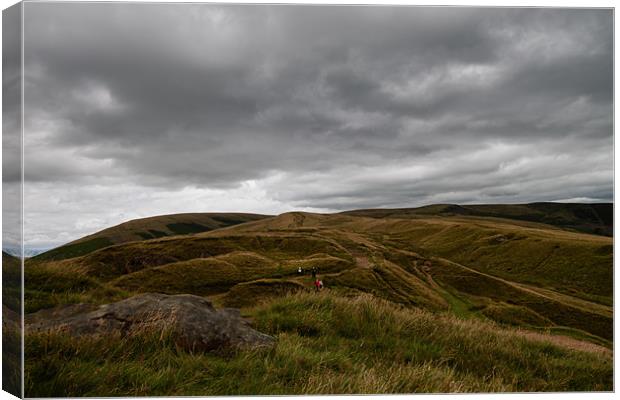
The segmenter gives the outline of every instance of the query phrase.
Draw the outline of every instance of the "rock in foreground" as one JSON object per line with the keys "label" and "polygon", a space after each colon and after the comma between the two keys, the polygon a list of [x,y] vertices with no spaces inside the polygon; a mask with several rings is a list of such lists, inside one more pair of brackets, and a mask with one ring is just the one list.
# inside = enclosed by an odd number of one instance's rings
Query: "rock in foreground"
{"label": "rock in foreground", "polygon": [[64,331],[72,335],[120,333],[124,335],[139,332],[143,330],[158,330],[171,329],[175,342],[183,348],[191,351],[226,352],[232,350],[273,346],[275,342],[274,338],[251,328],[236,309],[215,309],[209,300],[195,295],[167,295],[155,293],[144,293],[115,303],[99,306],[80,304],[47,310],[42,310],[26,316],[25,323],[27,332],[54,330]]}

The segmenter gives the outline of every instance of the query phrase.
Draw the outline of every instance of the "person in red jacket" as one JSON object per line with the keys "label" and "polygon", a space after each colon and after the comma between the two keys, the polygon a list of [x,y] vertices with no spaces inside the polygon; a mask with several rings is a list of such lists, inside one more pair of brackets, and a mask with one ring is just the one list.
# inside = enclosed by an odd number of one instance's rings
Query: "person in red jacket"
{"label": "person in red jacket", "polygon": [[319,291],[321,284],[321,282],[317,277],[314,283],[315,287],[315,291]]}

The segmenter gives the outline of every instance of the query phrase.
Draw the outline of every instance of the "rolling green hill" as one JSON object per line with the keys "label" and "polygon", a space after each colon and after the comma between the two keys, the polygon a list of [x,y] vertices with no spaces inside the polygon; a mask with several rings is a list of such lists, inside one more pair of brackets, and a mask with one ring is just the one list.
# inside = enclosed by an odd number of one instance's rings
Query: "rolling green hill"
{"label": "rolling green hill", "polygon": [[[46,292],[62,293],[61,281],[79,289],[80,293],[101,291],[102,286],[113,292],[131,293],[149,291],[206,295],[224,295],[236,285],[262,279],[283,279],[308,284],[306,276],[297,276],[298,267],[319,267],[326,285],[347,293],[364,292],[398,303],[435,310],[466,309],[463,313],[504,321],[507,313],[521,312],[521,318],[545,321],[545,326],[565,326],[588,332],[606,339],[611,339],[612,269],[612,239],[605,237],[549,228],[544,225],[525,226],[505,220],[452,216],[430,216],[411,219],[358,217],[344,214],[327,215],[304,213],[288,213],[228,228],[186,236],[174,236],[109,246],[75,258],[40,264],[32,263],[26,270],[26,286],[28,290],[38,290],[43,297]],[[31,304],[38,304],[39,296],[32,292]],[[567,317],[584,312],[584,317]]]}
{"label": "rolling green hill", "polygon": [[[26,262],[26,312],[74,303],[104,304],[144,292],[185,293],[208,297],[218,306],[238,307],[264,331],[278,335],[279,345],[263,366],[271,371],[280,368],[282,374],[303,374],[325,382],[324,392],[341,393],[365,389],[372,393],[418,387],[433,390],[450,390],[449,379],[463,381],[459,390],[611,390],[611,350],[613,335],[613,238],[584,233],[534,221],[445,212],[445,206],[433,206],[419,212],[376,210],[331,214],[292,212],[273,217],[258,217],[236,225],[188,235],[181,234],[121,242],[70,258]],[[55,334],[49,338],[29,337],[33,344],[48,343],[44,354],[31,353],[29,372],[36,375],[40,356],[62,370],[63,361],[88,371],[87,347],[132,346],[131,339],[102,339],[94,344],[86,340],[73,343]],[[262,386],[258,375],[240,379],[236,388],[222,384],[223,375],[210,375],[209,382],[188,387],[196,394],[301,393],[309,392],[296,377],[279,384]],[[379,373],[345,366],[354,363],[391,367],[390,360],[402,360],[407,371],[394,386],[379,386],[379,382],[362,382],[364,374]],[[335,355],[336,368],[354,375],[350,382],[339,381],[323,363],[328,353],[311,349],[336,349],[359,345],[360,360]],[[228,361],[207,358],[186,359],[184,355],[170,355],[172,363],[214,362],[231,375],[239,373],[234,365],[247,363],[261,370],[250,352]],[[315,266],[327,289],[315,295],[309,270]],[[119,371],[122,382],[130,379],[148,386],[151,372],[145,370],[132,378]],[[401,384],[415,374],[420,374],[425,365],[434,369],[415,386]],[[494,378],[482,381],[475,371],[482,365],[496,371]],[[150,394],[184,394],[154,383]],[[485,357],[476,349],[474,337],[486,337]],[[164,350],[147,337],[154,361]],[[376,332],[378,326],[394,326],[393,338]],[[381,320],[383,311],[400,321],[400,325]],[[522,363],[526,359],[539,359],[541,367]],[[136,359],[126,359],[128,368],[137,368]],[[135,394],[128,385],[117,393]],[[34,391],[40,395],[55,393],[52,389]],[[551,379],[560,379],[556,385],[543,385]],[[70,360],[62,359],[67,352],[74,354]],[[180,382],[169,376],[167,382]],[[105,394],[94,389],[90,394]],[[507,355],[507,347],[516,353]]]}
{"label": "rolling green hill", "polygon": [[433,215],[487,217],[502,218],[542,223],[582,232],[608,236],[613,236],[613,203],[582,204],[570,203],[541,203],[520,204],[508,205],[509,204],[469,205],[443,204],[432,205],[415,208],[389,209],[373,209],[346,211],[345,214],[378,218],[406,218]]}
{"label": "rolling green hill", "polygon": [[59,260],[81,256],[101,248],[117,244],[134,241],[139,241],[168,236],[193,234],[235,225],[268,217],[264,215],[241,213],[188,213],[184,214],[165,215],[132,220],[87,236],[39,255],[33,258],[38,261],[47,260]]}

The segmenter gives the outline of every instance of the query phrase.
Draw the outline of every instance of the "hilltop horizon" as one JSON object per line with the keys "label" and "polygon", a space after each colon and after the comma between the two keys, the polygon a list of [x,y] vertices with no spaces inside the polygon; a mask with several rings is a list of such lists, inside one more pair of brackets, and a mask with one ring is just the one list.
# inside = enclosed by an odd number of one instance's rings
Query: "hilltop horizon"
{"label": "hilltop horizon", "polygon": [[[355,214],[357,212],[375,210],[380,211],[417,210],[432,209],[438,207],[449,206],[483,208],[497,206],[501,207],[514,206],[526,206],[550,204],[564,205],[562,207],[577,206],[585,206],[610,205],[609,210],[598,211],[608,215],[601,216],[602,223],[599,228],[603,230],[596,234],[613,235],[613,222],[610,218],[613,212],[613,202],[594,202],[588,203],[558,202],[540,201],[542,202],[522,203],[512,203],[498,204],[486,203],[458,204],[450,203],[428,204],[416,207],[384,207],[342,210],[331,212],[311,212],[317,214],[326,214],[324,215],[343,213]],[[212,215],[238,215],[243,214],[264,217],[272,217],[289,213],[310,212],[301,210],[291,210],[276,214],[256,214],[239,211],[235,212],[220,212],[216,211],[200,213],[191,212],[185,213],[161,214],[138,218],[122,221],[118,224],[105,226],[69,241],[50,246],[34,247],[35,246],[25,247],[25,257],[33,257],[91,236],[103,231],[128,224],[145,220],[153,220],[159,218],[174,217],[181,217],[185,216],[189,217],[201,215],[207,216]],[[8,247],[4,248],[9,254],[17,256],[19,253],[19,249]],[[508,215],[501,209],[496,216],[504,218],[515,218],[515,215]],[[530,215],[521,216],[517,215],[518,219],[530,220],[537,221],[536,216]],[[460,211],[439,209],[437,213],[447,212],[452,213],[458,213]],[[476,210],[475,215],[483,215],[480,210]],[[487,217],[494,214],[486,212]],[[520,210],[521,215],[527,210]],[[594,228],[591,228],[592,233]]]}

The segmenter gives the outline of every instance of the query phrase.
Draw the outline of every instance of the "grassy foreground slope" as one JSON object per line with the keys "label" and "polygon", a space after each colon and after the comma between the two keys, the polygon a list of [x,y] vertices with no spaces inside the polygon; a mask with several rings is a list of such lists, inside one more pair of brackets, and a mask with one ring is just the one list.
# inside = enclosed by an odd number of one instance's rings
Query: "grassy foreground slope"
{"label": "grassy foreground slope", "polygon": [[101,337],[72,339],[57,333],[28,335],[26,339],[26,395],[30,397],[63,396],[218,395],[465,392],[584,391],[612,390],[613,365],[610,351],[599,347],[584,347],[577,342],[561,341],[555,336],[531,335],[478,320],[463,320],[447,315],[439,315],[416,309],[405,309],[368,295],[349,298],[323,293],[286,296],[247,311],[258,329],[277,336],[277,347],[268,351],[249,351],[232,354],[227,358],[204,354],[191,354],[176,348],[169,336],[160,332],[146,332],[134,337]]}
{"label": "grassy foreground slope", "polygon": [[59,260],[81,256],[111,245],[134,241],[139,241],[168,236],[193,234],[212,230],[269,217],[264,215],[241,213],[187,213],[183,214],[165,215],[132,220],[87,236],[34,257],[34,259],[40,261]]}
{"label": "grassy foreground slope", "polygon": [[2,389],[18,397],[21,396],[21,322],[20,318],[21,312],[21,260],[3,251],[2,254],[2,347]]}

